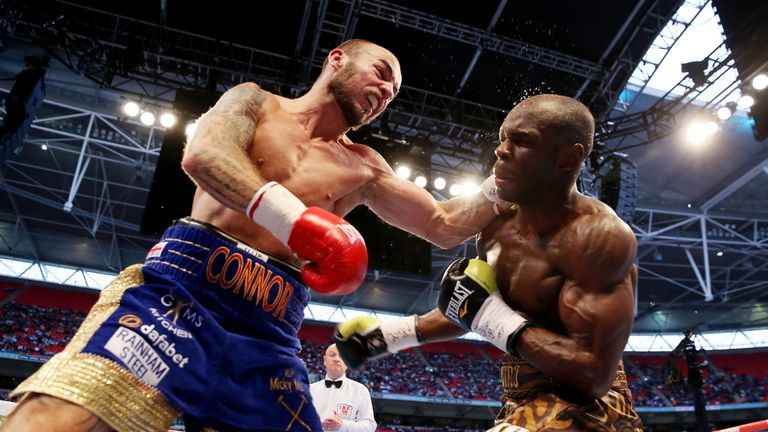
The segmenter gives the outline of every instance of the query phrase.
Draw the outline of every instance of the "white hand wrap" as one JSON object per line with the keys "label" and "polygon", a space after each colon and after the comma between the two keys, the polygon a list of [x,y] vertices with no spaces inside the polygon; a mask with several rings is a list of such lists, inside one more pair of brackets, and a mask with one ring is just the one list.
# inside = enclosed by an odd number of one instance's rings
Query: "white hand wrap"
{"label": "white hand wrap", "polygon": [[480,186],[480,188],[486,198],[493,203],[493,209],[498,216],[504,212],[503,207],[504,200],[501,199],[497,194],[497,188],[495,184],[495,175],[491,175],[487,178],[486,178]]}
{"label": "white hand wrap", "polygon": [[283,243],[287,246],[294,223],[307,208],[297,197],[277,182],[271,181],[260,188],[254,195],[246,209],[246,215],[256,223],[264,227]]}
{"label": "white hand wrap", "polygon": [[416,328],[416,316],[412,315],[406,317],[396,318],[381,322],[381,331],[387,345],[387,351],[394,353],[416,346],[420,345],[417,335]]}
{"label": "white hand wrap", "polygon": [[508,306],[498,291],[494,291],[485,301],[480,308],[471,325],[471,330],[501,350],[506,352],[509,336],[518,332],[530,323],[523,316]]}

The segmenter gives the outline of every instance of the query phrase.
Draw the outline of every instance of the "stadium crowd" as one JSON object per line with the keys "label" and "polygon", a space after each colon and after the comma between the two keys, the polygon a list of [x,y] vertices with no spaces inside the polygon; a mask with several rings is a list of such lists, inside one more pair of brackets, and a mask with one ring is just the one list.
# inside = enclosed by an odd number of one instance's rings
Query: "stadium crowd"
{"label": "stadium crowd", "polygon": [[[693,397],[684,380],[670,379],[669,368],[664,364],[643,363],[634,362],[629,366],[630,386],[636,406],[647,407],[690,406],[694,404]],[[768,375],[761,377],[757,377],[743,373],[711,372],[706,369],[703,373],[702,391],[707,405],[719,405],[767,401],[766,392],[768,385]]]}
{"label": "stadium crowd", "polygon": [[10,302],[0,308],[0,351],[43,356],[49,357],[61,351],[82,322],[85,316],[83,312],[68,309],[52,308],[22,304],[15,302]]}
{"label": "stadium crowd", "polygon": [[[370,363],[359,371],[349,371],[349,375],[369,387],[374,397],[385,395],[400,395],[467,400],[497,400],[501,395],[498,364],[478,349],[476,354],[418,350],[416,349],[380,359]],[[72,336],[84,318],[85,312],[62,308],[35,306],[11,301],[0,307],[0,352],[38,356],[46,358],[60,351]],[[636,407],[656,407],[692,405],[693,399],[683,382],[668,383],[668,368],[665,362],[643,362],[630,356],[625,360]],[[708,405],[714,405],[767,401],[768,375],[756,376],[724,368],[704,371],[702,390]],[[323,378],[322,356],[324,345],[302,339],[302,357],[308,367],[311,381]],[[7,398],[7,391],[1,391],[0,397]],[[380,430],[401,431],[397,428]],[[439,429],[418,429],[428,431]]]}

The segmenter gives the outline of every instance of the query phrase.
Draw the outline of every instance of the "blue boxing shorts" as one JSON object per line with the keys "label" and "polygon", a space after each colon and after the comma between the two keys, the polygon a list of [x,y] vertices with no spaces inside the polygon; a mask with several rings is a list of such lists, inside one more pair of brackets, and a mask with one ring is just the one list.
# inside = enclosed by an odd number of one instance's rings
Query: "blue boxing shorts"
{"label": "blue boxing shorts", "polygon": [[76,334],[66,348],[20,385],[11,395],[39,393],[55,396],[83,406],[120,431],[166,431],[179,415],[210,428],[228,431],[322,431],[320,420],[312,404],[306,367],[297,355],[300,346],[297,335],[311,293],[302,283],[296,268],[247,246],[209,225],[185,218],[170,227],[148,254],[144,264],[128,267],[105,289]]}

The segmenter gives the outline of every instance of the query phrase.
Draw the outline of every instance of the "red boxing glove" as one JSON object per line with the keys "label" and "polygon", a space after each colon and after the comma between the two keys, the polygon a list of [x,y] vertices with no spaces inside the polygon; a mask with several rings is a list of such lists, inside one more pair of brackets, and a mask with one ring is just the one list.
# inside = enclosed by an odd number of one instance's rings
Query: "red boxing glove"
{"label": "red boxing glove", "polygon": [[339,216],[318,207],[307,208],[297,197],[276,182],[269,182],[257,191],[247,208],[246,213],[250,219],[266,228],[301,258],[310,261],[302,267],[301,275],[307,286],[323,294],[330,295],[342,295],[356,290],[363,281],[367,268],[367,251],[363,238],[355,228]]}
{"label": "red boxing glove", "polygon": [[355,228],[343,219],[332,213],[317,207],[309,207],[295,223],[288,242],[289,247],[301,257],[311,261],[302,267],[301,275],[307,285],[321,293],[329,295],[340,295],[349,293],[358,288],[364,279],[366,273],[368,260],[366,247],[363,238]]}

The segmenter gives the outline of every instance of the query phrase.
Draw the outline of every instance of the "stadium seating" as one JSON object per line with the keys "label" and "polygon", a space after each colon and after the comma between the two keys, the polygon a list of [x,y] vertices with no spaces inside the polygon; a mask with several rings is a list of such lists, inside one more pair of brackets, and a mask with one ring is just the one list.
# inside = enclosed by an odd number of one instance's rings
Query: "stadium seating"
{"label": "stadium seating", "polygon": [[[502,393],[499,378],[499,360],[501,353],[490,345],[467,342],[451,342],[424,346],[371,362],[359,371],[350,371],[348,375],[369,387],[375,397],[385,395],[405,395],[464,400],[498,400]],[[51,295],[51,289],[35,288],[0,307],[0,352],[47,358],[62,350],[84,318],[90,305],[96,299],[95,295],[75,297]],[[765,401],[768,388],[768,353],[757,353],[712,354],[709,358],[711,367],[703,370],[704,380],[702,390],[707,404],[716,405]],[[668,383],[669,368],[666,356],[630,354],[624,358],[636,407],[658,407],[692,405],[693,400],[684,382]],[[330,341],[332,326],[310,323],[305,323],[301,330],[302,349],[300,355],[307,365],[311,381],[322,379],[324,371],[322,360],[324,350]],[[393,426],[392,431],[413,430],[428,431],[433,429],[399,429]],[[7,399],[7,391],[0,391],[0,398]]]}

